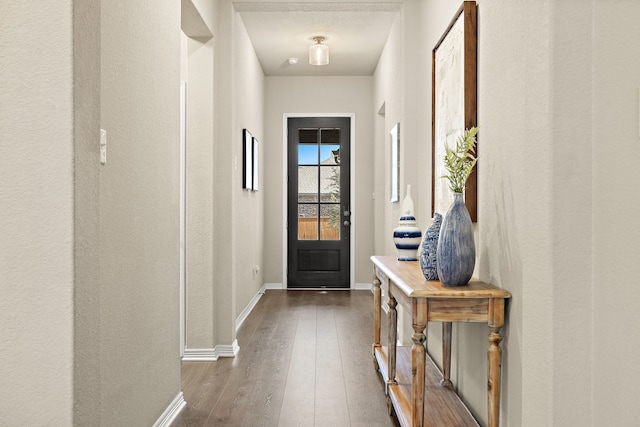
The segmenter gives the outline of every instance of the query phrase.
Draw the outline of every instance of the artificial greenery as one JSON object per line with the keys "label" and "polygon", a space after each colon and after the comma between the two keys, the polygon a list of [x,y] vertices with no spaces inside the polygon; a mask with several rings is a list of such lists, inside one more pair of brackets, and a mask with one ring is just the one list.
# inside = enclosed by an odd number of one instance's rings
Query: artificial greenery
{"label": "artificial greenery", "polygon": [[446,153],[444,157],[444,165],[449,174],[441,177],[449,179],[449,186],[452,191],[456,193],[462,193],[467,179],[471,173],[477,161],[475,156],[476,136],[478,129],[476,126],[468,129],[461,135],[457,138],[455,149],[451,149],[445,142],[445,149]]}

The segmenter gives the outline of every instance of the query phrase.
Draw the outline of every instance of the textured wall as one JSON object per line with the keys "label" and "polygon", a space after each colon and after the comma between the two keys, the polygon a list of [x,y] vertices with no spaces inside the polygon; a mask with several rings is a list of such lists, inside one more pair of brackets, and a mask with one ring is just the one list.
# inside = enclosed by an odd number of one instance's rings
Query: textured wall
{"label": "textured wall", "polygon": [[74,51],[74,184],[75,256],[74,323],[74,426],[92,425],[99,416],[101,388],[100,367],[100,266],[99,191],[100,165],[98,144],[100,132],[100,0],[74,2],[73,25]]}
{"label": "textured wall", "polygon": [[73,304],[73,145],[72,2],[64,1],[34,6],[33,2],[10,1],[0,4],[0,26],[2,33],[0,47],[0,209],[0,319],[0,425],[72,425]]}
{"label": "textured wall", "polygon": [[180,391],[179,336],[179,110],[180,60],[180,2],[174,1],[158,4],[118,1],[101,2],[101,126],[108,132],[107,163],[100,170],[100,305],[101,413],[99,418],[102,425],[152,425]]}
{"label": "textured wall", "polygon": [[[629,55],[639,35],[635,23],[640,15],[640,8],[632,1],[612,3],[602,0],[587,5],[578,1],[525,3],[493,0],[479,2],[478,89],[479,133],[479,220],[476,228],[477,268],[480,278],[508,289],[514,295],[508,306],[508,323],[504,331],[502,424],[511,426],[633,424],[638,417],[632,389],[640,368],[633,355],[638,353],[640,342],[625,326],[637,323],[633,301],[637,300],[637,288],[628,278],[637,275],[637,225],[632,218],[640,201],[634,189],[638,136],[638,55]],[[486,326],[468,324],[455,326],[453,376],[463,398],[482,422],[486,420]],[[444,1],[424,2],[407,1],[403,11],[404,41],[400,45],[391,36],[386,48],[412,52],[421,45],[427,57],[459,5]],[[405,73],[405,112],[386,102],[386,116],[400,114],[400,122],[413,122],[417,116],[431,117],[431,106],[411,100],[416,88],[426,84],[426,99],[430,99],[430,60],[424,78]],[[385,51],[376,73],[376,103],[395,98],[387,78],[399,72],[390,61],[399,53]],[[429,351],[440,361],[440,324],[429,325]],[[416,145],[404,145],[408,156],[419,157],[424,150]],[[602,367],[611,365],[625,368],[612,372]],[[404,57],[395,63],[407,66],[411,60]],[[376,192],[383,191],[384,183],[376,181]],[[376,160],[383,148],[377,141]],[[376,241],[376,248],[388,247]]]}
{"label": "textured wall", "polygon": [[[187,157],[186,210],[187,217],[186,242],[187,246],[186,271],[186,348],[213,348],[215,339],[214,323],[213,260],[213,172],[214,164],[213,155],[214,103],[213,99],[214,65],[214,38],[202,38],[192,34],[187,34],[193,38],[184,37],[183,56],[184,78],[187,82],[187,140],[186,153]],[[207,27],[198,13],[199,26],[212,33],[213,29]],[[185,29],[185,16],[183,16],[183,32]]]}
{"label": "textured wall", "polygon": [[[266,154],[264,132],[265,78],[240,16],[237,13],[234,17],[234,56],[233,60],[234,92],[233,101],[234,115],[231,141],[234,163],[234,186],[236,210],[234,215],[236,264],[236,318],[242,312],[259,290],[264,282],[262,269],[264,232],[264,180],[259,180],[259,192],[242,190],[242,129],[248,129],[259,142],[260,151],[259,156],[260,160],[259,175],[264,176],[264,168],[271,166],[264,161]],[[254,273],[254,268],[258,264],[261,268],[259,272]],[[228,158],[218,160],[228,162]]]}
{"label": "textured wall", "polygon": [[640,3],[631,0],[615,2],[600,0],[594,6],[594,31],[593,146],[593,224],[593,271],[594,275],[593,308],[593,367],[593,396],[594,408],[592,416],[594,426],[612,424],[629,426],[636,424],[640,418],[640,407],[637,403],[637,380],[640,376],[640,363],[637,357],[640,352],[640,336],[637,332],[638,318],[637,303],[640,299],[640,289],[633,279],[640,274],[639,254],[640,228],[638,221],[640,210],[640,193],[637,186],[640,149],[640,57],[636,43],[640,38],[640,27],[636,24],[640,18]]}

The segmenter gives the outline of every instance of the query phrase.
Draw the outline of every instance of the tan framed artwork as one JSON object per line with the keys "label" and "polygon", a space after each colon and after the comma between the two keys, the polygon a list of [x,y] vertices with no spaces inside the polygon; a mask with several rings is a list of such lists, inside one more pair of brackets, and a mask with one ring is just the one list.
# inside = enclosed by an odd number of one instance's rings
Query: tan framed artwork
{"label": "tan framed artwork", "polygon": [[[441,178],[445,173],[443,161],[445,143],[454,148],[456,139],[467,129],[477,125],[477,7],[476,0],[463,2],[432,52],[432,215],[437,212],[445,215],[454,198],[445,179]],[[465,203],[473,221],[477,222],[477,164],[465,185]]]}

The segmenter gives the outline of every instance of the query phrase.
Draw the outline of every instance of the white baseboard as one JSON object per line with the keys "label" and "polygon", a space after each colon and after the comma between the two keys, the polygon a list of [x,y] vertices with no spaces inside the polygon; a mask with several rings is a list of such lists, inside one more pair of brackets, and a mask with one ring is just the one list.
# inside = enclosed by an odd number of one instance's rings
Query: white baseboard
{"label": "white baseboard", "polygon": [[231,358],[235,357],[238,353],[240,349],[237,339],[236,338],[231,345],[220,345],[216,346],[216,349],[218,353],[218,357],[227,357]]}
{"label": "white baseboard", "polygon": [[236,332],[238,331],[242,324],[246,319],[267,289],[265,284],[263,285],[249,303],[240,314],[237,318],[235,323],[236,327]]}
{"label": "white baseboard", "polygon": [[[182,357],[182,361],[216,361],[221,357],[235,357],[238,353],[240,348],[236,339],[234,342],[230,345],[216,345],[215,348],[206,348],[194,349],[184,348],[184,354]],[[236,319],[236,333],[251,312],[267,289],[282,289],[282,284],[264,284],[259,290],[249,303]],[[279,288],[273,287],[273,288],[268,285],[279,285]]]}
{"label": "white baseboard", "polygon": [[186,405],[184,398],[183,392],[179,392],[178,394],[156,422],[153,425],[153,427],[169,427],[174,420],[181,411]]}
{"label": "white baseboard", "polygon": [[[264,283],[266,284],[262,287],[267,290],[280,290],[285,289],[282,283]],[[372,290],[372,284],[370,283],[355,283],[354,287],[350,289],[361,290]],[[334,289],[331,290],[341,290],[338,288]],[[315,288],[308,288],[311,289],[317,289]],[[296,288],[296,290],[301,290],[297,288]]]}
{"label": "white baseboard", "polygon": [[270,290],[280,290],[285,289],[282,283],[265,283],[264,288]]}
{"label": "white baseboard", "polygon": [[237,340],[236,340],[230,345],[216,345],[215,348],[193,349],[185,349],[182,361],[217,361],[221,357],[234,357],[239,353],[239,348]]}

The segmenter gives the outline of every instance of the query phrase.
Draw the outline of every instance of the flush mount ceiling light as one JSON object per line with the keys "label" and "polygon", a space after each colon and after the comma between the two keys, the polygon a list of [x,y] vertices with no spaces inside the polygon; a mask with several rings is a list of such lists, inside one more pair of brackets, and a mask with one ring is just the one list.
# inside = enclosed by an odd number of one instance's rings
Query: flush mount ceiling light
{"label": "flush mount ceiling light", "polygon": [[312,38],[316,41],[316,44],[309,47],[309,64],[314,65],[327,65],[329,62],[329,53],[328,46],[322,44],[326,37],[320,36],[316,36]]}

